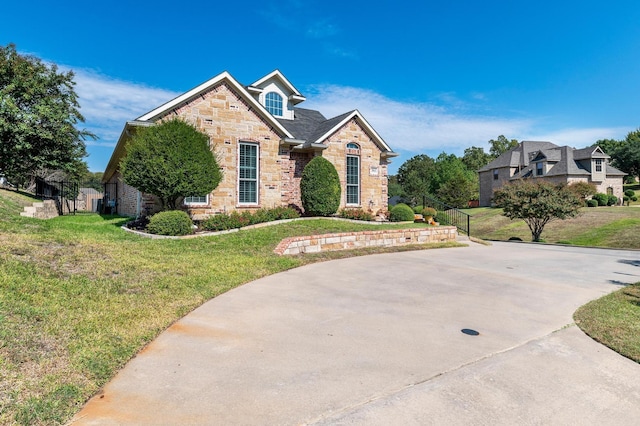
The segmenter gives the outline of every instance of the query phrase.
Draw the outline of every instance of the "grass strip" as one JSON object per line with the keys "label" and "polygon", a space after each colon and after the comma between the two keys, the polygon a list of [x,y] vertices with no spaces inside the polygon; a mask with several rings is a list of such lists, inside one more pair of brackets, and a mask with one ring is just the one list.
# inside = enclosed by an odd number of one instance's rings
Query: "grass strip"
{"label": "grass strip", "polygon": [[640,364],[640,282],[616,291],[599,299],[592,301],[578,309],[574,315],[575,322],[587,335],[624,356]]}

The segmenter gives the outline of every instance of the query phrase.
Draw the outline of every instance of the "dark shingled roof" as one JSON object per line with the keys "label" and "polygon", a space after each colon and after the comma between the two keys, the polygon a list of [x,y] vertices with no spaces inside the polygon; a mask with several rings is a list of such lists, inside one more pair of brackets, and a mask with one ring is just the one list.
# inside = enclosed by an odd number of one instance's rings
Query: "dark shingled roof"
{"label": "dark shingled roof", "polygon": [[496,168],[511,167],[516,167],[521,164],[528,165],[530,160],[529,154],[548,149],[557,148],[557,145],[550,142],[536,141],[522,141],[517,147],[501,155],[479,170],[479,172],[488,171]]}
{"label": "dark shingled roof", "polygon": [[294,110],[294,120],[290,120],[277,118],[277,121],[291,133],[296,139],[305,140],[309,140],[312,135],[321,124],[327,121],[326,119],[319,111],[295,107]]}
{"label": "dark shingled roof", "polygon": [[314,143],[322,136],[333,128],[356,110],[350,111],[330,119],[326,119],[320,112],[313,110],[301,108],[294,108],[294,120],[281,119],[277,118],[278,122],[284,126],[296,139],[304,140],[310,143]]}
{"label": "dark shingled roof", "polygon": [[606,154],[598,147],[594,146],[581,149],[576,149],[574,152],[574,157],[576,160],[580,160],[594,158],[610,158],[610,156]]}

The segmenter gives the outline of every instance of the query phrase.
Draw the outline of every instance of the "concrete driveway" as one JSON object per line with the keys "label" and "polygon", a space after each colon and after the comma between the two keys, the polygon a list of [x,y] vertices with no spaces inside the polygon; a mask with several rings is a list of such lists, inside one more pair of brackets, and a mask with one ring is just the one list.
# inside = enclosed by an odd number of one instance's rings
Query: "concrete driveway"
{"label": "concrete driveway", "polygon": [[[640,279],[640,252],[563,247],[515,243],[495,243],[490,247],[472,243],[469,247],[365,256],[311,265],[258,280],[213,299],[170,327],[125,367],[74,419],[74,424],[157,424],[330,425],[519,424],[637,424],[640,417],[640,366],[588,338],[573,324],[572,313],[582,304]],[[463,334],[462,329],[474,329],[479,335]]]}

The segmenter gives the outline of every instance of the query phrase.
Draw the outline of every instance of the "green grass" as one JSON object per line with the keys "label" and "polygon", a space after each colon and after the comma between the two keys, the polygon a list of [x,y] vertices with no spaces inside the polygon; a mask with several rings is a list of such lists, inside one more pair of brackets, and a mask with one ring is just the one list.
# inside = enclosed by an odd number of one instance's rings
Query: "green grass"
{"label": "green grass", "polygon": [[[546,242],[576,245],[631,249],[640,247],[640,207],[624,207],[610,207],[582,208],[580,216],[570,219],[553,221],[547,224],[542,234],[542,239]],[[525,241],[531,241],[531,232],[523,220],[511,220],[501,215],[502,210],[497,208],[478,208],[464,210],[471,215],[471,235],[480,238],[490,240],[507,240],[511,237],[517,237]]]}
{"label": "green grass", "polygon": [[619,353],[635,361],[640,363],[640,283],[636,283],[587,304],[578,309],[574,315],[574,320],[583,331],[595,340],[604,344]]}
{"label": "green grass", "polygon": [[88,214],[60,217],[45,221],[20,217],[18,212],[35,200],[23,194],[0,190],[0,424],[60,424],[65,422],[136,353],[169,325],[206,301],[230,289],[264,276],[313,262],[372,253],[454,246],[458,243],[321,253],[301,256],[278,256],[272,252],[281,239],[290,236],[426,225],[412,224],[377,226],[330,220],[299,221],[218,236],[176,240],[152,240],[125,232],[119,227],[127,220],[119,217]]}

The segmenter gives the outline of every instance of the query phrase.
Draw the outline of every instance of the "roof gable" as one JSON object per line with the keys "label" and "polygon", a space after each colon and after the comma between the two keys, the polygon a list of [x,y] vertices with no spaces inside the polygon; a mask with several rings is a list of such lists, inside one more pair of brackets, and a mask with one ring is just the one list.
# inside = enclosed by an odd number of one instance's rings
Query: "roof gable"
{"label": "roof gable", "polygon": [[225,83],[245,101],[248,103],[253,110],[281,133],[287,137],[293,137],[285,127],[277,120],[240,84],[227,72],[225,71],[179,96],[137,118],[135,121],[149,121],[154,122],[170,113],[175,109],[187,103],[206,92],[211,90],[220,84]]}
{"label": "roof gable", "polygon": [[248,86],[247,87],[249,92],[257,93],[261,92],[270,85],[275,83],[278,87],[282,88],[290,102],[295,105],[305,100],[307,100],[284,75],[277,69]]}
{"label": "roof gable", "polygon": [[536,154],[540,151],[556,148],[558,146],[550,142],[542,141],[522,141],[517,146],[502,154],[479,170],[479,172],[489,171],[497,168],[514,167],[526,167],[533,158],[531,154]]}
{"label": "roof gable", "polygon": [[321,143],[347,123],[355,118],[363,129],[381,150],[390,153],[392,150],[362,115],[357,109],[350,112],[340,115],[329,120],[315,132],[312,138],[312,143]]}
{"label": "roof gable", "polygon": [[605,153],[599,146],[595,146],[575,150],[574,156],[577,160],[581,160],[595,158],[610,158],[610,156]]}

